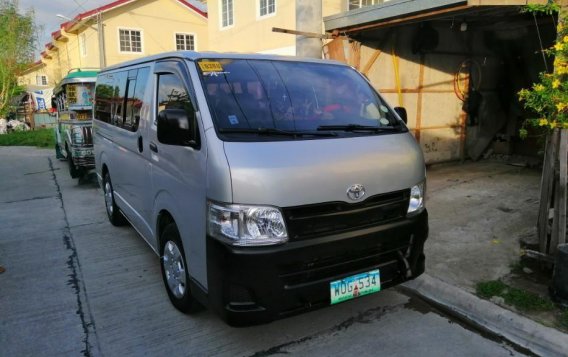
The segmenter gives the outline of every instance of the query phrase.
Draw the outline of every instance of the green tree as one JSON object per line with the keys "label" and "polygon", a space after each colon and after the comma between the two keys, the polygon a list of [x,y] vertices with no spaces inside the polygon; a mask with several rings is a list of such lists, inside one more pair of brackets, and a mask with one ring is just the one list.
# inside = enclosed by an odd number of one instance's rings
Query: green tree
{"label": "green tree", "polygon": [[0,0],[0,116],[3,116],[7,112],[11,98],[23,89],[18,86],[17,79],[18,74],[32,62],[34,57],[35,44],[35,39],[34,35],[35,31],[34,14],[31,10],[23,14],[19,13],[18,8],[18,0]]}

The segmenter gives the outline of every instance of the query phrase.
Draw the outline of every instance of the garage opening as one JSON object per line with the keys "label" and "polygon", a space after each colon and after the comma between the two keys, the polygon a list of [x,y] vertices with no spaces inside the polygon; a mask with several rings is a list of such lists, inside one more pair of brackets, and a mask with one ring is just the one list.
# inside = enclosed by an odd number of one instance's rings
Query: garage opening
{"label": "garage opening", "polygon": [[[553,59],[546,55],[545,50],[551,47],[556,37],[556,16],[523,12],[521,6],[470,6],[456,3],[454,7],[432,9],[406,14],[403,1],[388,7],[386,18],[369,21],[371,14],[380,14],[382,5],[368,11],[367,17],[362,17],[362,11],[354,12],[352,20],[345,16],[326,19],[326,30],[337,34],[338,38],[327,45],[325,50],[328,58],[345,61],[362,71],[392,105],[405,107],[408,113],[408,125],[423,149],[427,163],[436,163],[471,158],[475,160],[493,153],[508,155],[537,155],[543,139],[536,131],[529,131],[528,139],[522,140],[519,136],[519,130],[527,118],[535,118],[536,114],[525,111],[517,96],[520,89],[532,87],[540,72],[553,70]],[[394,5],[398,6],[399,16],[392,17]],[[357,18],[365,19],[363,23],[357,23]],[[347,26],[333,28],[343,22]]]}

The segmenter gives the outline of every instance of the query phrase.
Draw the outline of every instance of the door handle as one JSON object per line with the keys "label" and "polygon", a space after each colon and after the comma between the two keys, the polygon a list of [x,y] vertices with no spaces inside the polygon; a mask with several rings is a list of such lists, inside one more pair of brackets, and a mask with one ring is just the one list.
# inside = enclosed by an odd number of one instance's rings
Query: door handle
{"label": "door handle", "polygon": [[156,153],[158,152],[158,148],[156,144],[154,142],[150,142],[149,146],[150,150]]}
{"label": "door handle", "polygon": [[143,140],[141,136],[139,136],[138,139],[138,149],[141,154],[143,151]]}

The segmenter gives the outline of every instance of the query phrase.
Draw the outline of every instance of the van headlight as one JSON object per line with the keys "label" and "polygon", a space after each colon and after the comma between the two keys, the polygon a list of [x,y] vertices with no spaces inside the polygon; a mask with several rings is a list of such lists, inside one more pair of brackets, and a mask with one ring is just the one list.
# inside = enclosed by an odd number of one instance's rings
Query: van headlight
{"label": "van headlight", "polygon": [[285,223],[281,212],[278,208],[267,206],[258,206],[227,204],[214,203],[210,202],[208,205],[208,234],[224,242],[237,246],[258,246],[280,244],[288,241],[288,237]]}
{"label": "van headlight", "polygon": [[420,213],[424,208],[425,184],[422,182],[412,187],[410,191],[410,197],[409,204],[407,212],[407,215],[412,215]]}

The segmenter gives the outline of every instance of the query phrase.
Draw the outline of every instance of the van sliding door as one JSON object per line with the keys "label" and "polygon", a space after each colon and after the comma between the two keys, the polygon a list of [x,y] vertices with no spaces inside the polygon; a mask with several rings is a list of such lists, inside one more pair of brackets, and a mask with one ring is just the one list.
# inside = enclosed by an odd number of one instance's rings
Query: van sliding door
{"label": "van sliding door", "polygon": [[[195,97],[186,64],[180,61],[167,61],[157,63],[154,70],[154,78],[156,85],[155,107],[152,114],[153,120],[149,131],[153,185],[157,196],[155,200],[158,206],[168,210],[173,217],[180,233],[191,277],[206,289],[207,287],[205,238],[206,208],[206,146],[202,123],[199,118]],[[195,127],[196,137],[194,142],[186,141],[174,142],[160,141],[158,135],[159,128],[158,119],[160,115],[169,117],[167,119],[186,117],[190,126]],[[176,138],[177,134],[170,129],[169,134]],[[179,136],[186,135],[180,132]]]}

